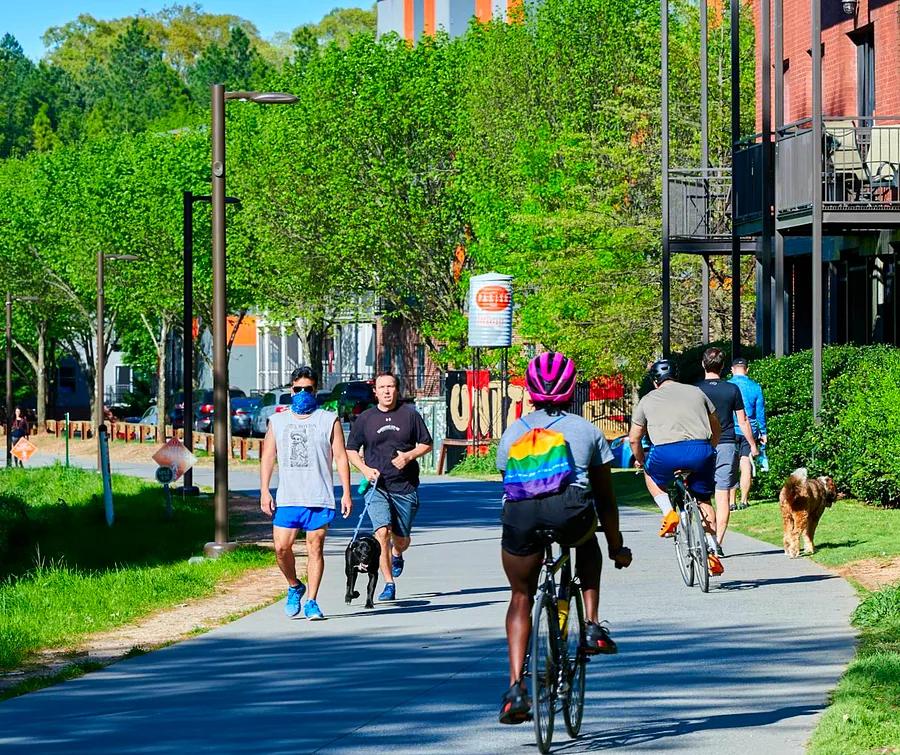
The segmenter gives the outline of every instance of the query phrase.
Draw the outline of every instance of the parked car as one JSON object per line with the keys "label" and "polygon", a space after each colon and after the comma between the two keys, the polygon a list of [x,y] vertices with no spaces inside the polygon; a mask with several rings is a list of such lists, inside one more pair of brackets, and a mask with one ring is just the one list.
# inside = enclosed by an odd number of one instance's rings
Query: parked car
{"label": "parked car", "polygon": [[289,388],[278,388],[263,394],[260,405],[251,421],[251,434],[258,437],[264,436],[267,430],[269,420],[274,413],[289,410],[292,401],[293,391]]}
{"label": "parked car", "polygon": [[261,403],[261,397],[239,397],[231,399],[231,429],[233,435],[246,437],[251,435],[251,421]]}
{"label": "parked car", "polygon": [[167,412],[168,422],[172,425],[174,429],[184,428],[184,391],[178,391],[172,398],[169,411]]}
{"label": "parked car", "polygon": [[352,381],[339,383],[334,387],[329,398],[324,401],[320,401],[320,407],[335,412],[344,421],[351,421],[364,411],[377,403],[374,390],[374,381]]}
{"label": "parked car", "polygon": [[[212,390],[205,390],[195,393],[194,422],[194,430],[201,432],[213,432],[213,415],[214,411]],[[237,398],[245,398],[246,394],[243,390],[233,387],[229,389],[229,396],[232,401]]]}
{"label": "parked car", "polygon": [[132,423],[147,424],[156,426],[158,421],[157,408],[155,405],[151,405],[140,417],[137,416],[125,417],[123,422]]}

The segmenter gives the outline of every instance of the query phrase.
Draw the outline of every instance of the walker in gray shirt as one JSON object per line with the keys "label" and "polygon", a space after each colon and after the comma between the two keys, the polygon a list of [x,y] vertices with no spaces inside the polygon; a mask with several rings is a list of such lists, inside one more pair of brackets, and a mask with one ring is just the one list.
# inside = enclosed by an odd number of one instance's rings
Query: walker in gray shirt
{"label": "walker in gray shirt", "polygon": [[333,469],[332,434],[338,416],[334,413],[319,409],[309,415],[301,416],[289,411],[274,414],[270,419],[270,426],[276,442],[279,483],[276,493],[276,505],[335,508]]}

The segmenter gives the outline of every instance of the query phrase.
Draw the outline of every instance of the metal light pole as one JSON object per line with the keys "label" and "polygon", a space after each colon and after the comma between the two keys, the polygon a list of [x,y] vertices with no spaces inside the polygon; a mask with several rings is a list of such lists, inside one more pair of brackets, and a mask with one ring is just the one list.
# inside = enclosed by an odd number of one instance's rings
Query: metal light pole
{"label": "metal light pole", "polygon": [[813,395],[812,407],[814,420],[817,424],[821,421],[819,415],[822,405],[822,351],[823,347],[822,328],[822,238],[823,210],[822,206],[823,160],[823,111],[822,97],[821,10],[820,0],[811,0],[811,46],[812,60],[811,93],[812,111],[811,144],[812,156],[811,187],[812,207],[811,252],[812,316],[811,320],[812,332]]}
{"label": "metal light pole", "polygon": [[[193,451],[193,376],[194,372],[193,361],[193,202],[212,202],[212,195],[195,195],[189,191],[183,191],[183,247],[184,251],[183,266],[183,297],[184,301],[183,318],[183,367],[182,371],[184,418],[184,445],[188,450]],[[188,469],[185,473],[181,494],[194,496],[199,494],[199,488],[193,484],[193,469]],[[238,204],[239,200],[233,197],[225,197],[226,204]]]}
{"label": "metal light pole", "polygon": [[105,260],[137,260],[138,256],[127,254],[104,254],[102,250],[98,250],[97,257],[97,313],[95,371],[95,396],[96,404],[94,414],[94,431],[97,444],[97,469],[102,472],[100,432],[104,421],[104,381],[105,359],[104,315],[105,303],[104,278],[104,268]]}
{"label": "metal light pole", "polygon": [[229,421],[228,408],[228,393],[229,389],[226,329],[227,325],[226,272],[226,239],[225,103],[229,99],[247,100],[263,104],[293,104],[299,99],[292,94],[267,92],[226,92],[223,84],[212,84],[211,89],[212,190],[211,194],[212,216],[213,338],[214,481],[215,540],[205,545],[204,554],[213,558],[236,547],[235,543],[228,541],[228,466],[230,454],[228,432]]}
{"label": "metal light pole", "polygon": [[6,383],[5,387],[6,393],[6,420],[5,424],[6,454],[6,467],[12,466],[12,449],[11,434],[13,411],[12,372],[12,336],[11,332],[12,314],[12,301],[36,301],[38,297],[28,296],[13,296],[11,292],[7,291],[5,303],[5,313]]}

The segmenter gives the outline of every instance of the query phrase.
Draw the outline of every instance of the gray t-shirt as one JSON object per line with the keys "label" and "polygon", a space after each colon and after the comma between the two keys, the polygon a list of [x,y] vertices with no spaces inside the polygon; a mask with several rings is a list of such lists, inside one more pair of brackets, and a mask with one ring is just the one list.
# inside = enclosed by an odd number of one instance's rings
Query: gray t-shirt
{"label": "gray t-shirt", "polygon": [[712,434],[708,414],[714,414],[716,410],[712,401],[697,387],[672,381],[668,381],[660,387],[653,390],[641,399],[632,416],[632,423],[646,428],[651,441],[655,446],[687,440],[709,440]]}
{"label": "gray t-shirt", "polygon": [[531,428],[546,427],[552,423],[551,430],[561,433],[568,444],[576,471],[576,479],[571,483],[580,487],[589,488],[587,471],[589,467],[595,467],[610,463],[613,459],[613,453],[603,433],[592,424],[580,416],[563,412],[559,414],[550,415],[544,410],[538,410],[525,416],[525,422],[519,419],[507,428],[501,437],[497,451],[497,468],[502,471],[506,469],[510,447]]}
{"label": "gray t-shirt", "polygon": [[289,411],[273,414],[270,419],[270,427],[276,442],[279,482],[276,494],[276,504],[280,506],[295,506],[335,508],[332,465],[333,461],[331,438],[337,414],[320,409],[304,417]]}

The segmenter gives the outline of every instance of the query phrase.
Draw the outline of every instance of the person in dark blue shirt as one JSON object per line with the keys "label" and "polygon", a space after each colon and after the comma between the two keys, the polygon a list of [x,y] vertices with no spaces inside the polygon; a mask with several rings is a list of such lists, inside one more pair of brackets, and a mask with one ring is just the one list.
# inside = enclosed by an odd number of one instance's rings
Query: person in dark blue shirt
{"label": "person in dark blue shirt", "polygon": [[[753,455],[758,453],[749,422],[746,415],[741,390],[733,383],[721,379],[725,364],[725,355],[718,347],[710,347],[703,354],[702,361],[705,377],[697,386],[715,404],[716,414],[720,419],[721,432],[716,449],[715,494],[715,549],[718,556],[723,557],[722,542],[729,522],[731,490],[737,485],[739,464],[739,443],[748,441]],[[740,434],[736,430],[735,423],[740,429]]]}
{"label": "person in dark blue shirt", "polygon": [[[748,362],[746,358],[738,357],[732,361],[732,377],[730,381],[739,387],[741,392],[747,417],[755,440],[765,446],[767,442],[767,434],[764,399],[761,386],[748,376]],[[730,509],[747,508],[749,504],[749,494],[752,481],[752,469],[751,456],[757,456],[745,438],[739,442],[740,468],[740,481],[741,499],[740,504],[736,506],[736,486],[730,491]]]}

